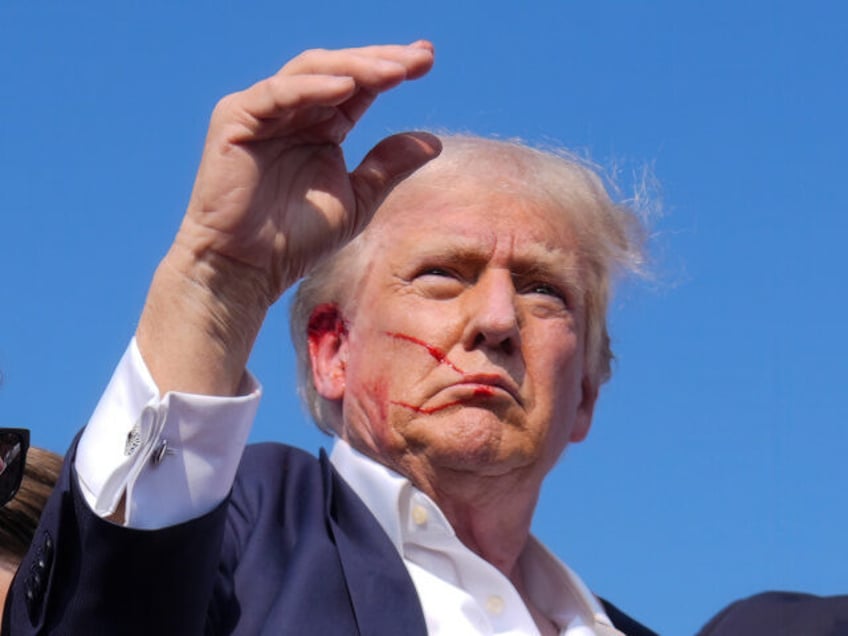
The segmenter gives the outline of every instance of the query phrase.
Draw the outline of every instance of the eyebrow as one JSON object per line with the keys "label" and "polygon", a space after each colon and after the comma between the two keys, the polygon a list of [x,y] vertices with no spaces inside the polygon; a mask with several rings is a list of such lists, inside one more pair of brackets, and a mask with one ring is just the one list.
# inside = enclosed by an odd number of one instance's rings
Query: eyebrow
{"label": "eyebrow", "polygon": [[[542,244],[531,244],[524,248],[518,256],[513,258],[510,268],[515,276],[523,278],[536,277],[565,285],[572,293],[581,294],[583,289],[580,260],[577,250],[560,247],[548,247]],[[456,236],[438,245],[415,248],[414,252],[403,260],[407,263],[414,265],[433,259],[443,261],[456,261],[478,265],[486,264],[490,258],[489,253],[481,248],[473,239],[466,240],[461,236]]]}
{"label": "eyebrow", "polygon": [[477,263],[483,263],[489,261],[489,255],[483,250],[469,242],[461,242],[457,240],[447,244],[443,243],[439,245],[424,247],[416,247],[413,252],[404,259],[407,262],[425,261],[430,259],[445,260],[459,260],[464,262]]}
{"label": "eyebrow", "polygon": [[563,286],[565,291],[574,302],[582,303],[584,288],[581,269],[577,257],[569,259],[567,264],[561,265],[546,261],[532,261],[525,263],[518,263],[513,268],[514,277],[525,279],[537,279],[553,282]]}

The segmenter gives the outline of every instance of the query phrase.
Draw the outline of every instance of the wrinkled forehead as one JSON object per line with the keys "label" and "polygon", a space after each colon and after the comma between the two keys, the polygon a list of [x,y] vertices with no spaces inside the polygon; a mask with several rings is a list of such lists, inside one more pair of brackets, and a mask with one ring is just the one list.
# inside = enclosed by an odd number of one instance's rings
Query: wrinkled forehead
{"label": "wrinkled forehead", "polygon": [[565,262],[571,263],[577,259],[578,248],[568,218],[544,205],[537,202],[498,193],[481,193],[463,198],[447,195],[443,192],[426,199],[413,199],[403,205],[388,208],[375,225],[370,239],[372,259],[402,261],[426,255],[463,258],[470,261],[496,259],[500,261],[531,264],[538,261]]}
{"label": "wrinkled forehead", "polygon": [[388,271],[402,277],[424,266],[453,267],[468,271],[485,266],[506,267],[518,276],[534,272],[576,292],[583,287],[579,244],[571,227],[571,218],[544,197],[528,191],[519,184],[501,183],[494,189],[486,179],[464,177],[446,182],[426,178],[405,184],[381,207],[368,231],[361,266],[367,271]]}
{"label": "wrinkled forehead", "polygon": [[533,182],[532,178],[523,181],[521,171],[507,169],[481,174],[477,168],[465,174],[436,164],[424,169],[398,185],[381,206],[368,228],[369,240],[383,248],[411,234],[430,240],[440,237],[453,243],[493,243],[506,233],[515,235],[526,244],[533,243],[550,250],[577,251],[575,206],[585,206],[584,196],[575,191],[571,201],[566,201]]}

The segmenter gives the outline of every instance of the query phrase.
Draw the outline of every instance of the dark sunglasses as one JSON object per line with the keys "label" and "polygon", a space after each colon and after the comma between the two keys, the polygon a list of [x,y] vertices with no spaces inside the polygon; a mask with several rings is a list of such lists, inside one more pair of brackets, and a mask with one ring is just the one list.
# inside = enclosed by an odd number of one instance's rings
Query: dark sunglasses
{"label": "dark sunglasses", "polygon": [[30,433],[29,429],[9,428],[0,428],[0,508],[9,502],[16,494],[23,478],[26,456],[29,446]]}

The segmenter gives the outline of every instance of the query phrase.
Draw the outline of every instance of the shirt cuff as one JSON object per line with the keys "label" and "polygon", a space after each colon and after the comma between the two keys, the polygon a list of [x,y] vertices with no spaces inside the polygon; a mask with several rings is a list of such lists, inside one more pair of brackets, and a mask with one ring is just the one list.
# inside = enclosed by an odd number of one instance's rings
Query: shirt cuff
{"label": "shirt cuff", "polygon": [[75,465],[84,498],[95,514],[104,517],[112,514],[125,495],[125,526],[141,529],[154,529],[181,523],[208,513],[228,496],[261,396],[261,385],[246,371],[237,397],[218,397],[169,391],[162,399],[133,338],[116,369],[78,444]]}

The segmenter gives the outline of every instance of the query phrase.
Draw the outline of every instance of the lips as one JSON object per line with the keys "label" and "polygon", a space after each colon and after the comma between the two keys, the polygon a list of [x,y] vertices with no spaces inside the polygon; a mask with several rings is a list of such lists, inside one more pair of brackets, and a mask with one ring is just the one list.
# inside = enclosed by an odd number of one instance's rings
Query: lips
{"label": "lips", "polygon": [[[482,373],[474,374],[464,373],[461,381],[455,384],[457,386],[474,386],[484,388],[491,390],[500,390],[509,394],[520,406],[524,406],[518,388],[514,382],[506,376],[494,373]],[[482,391],[479,395],[485,395]]]}

